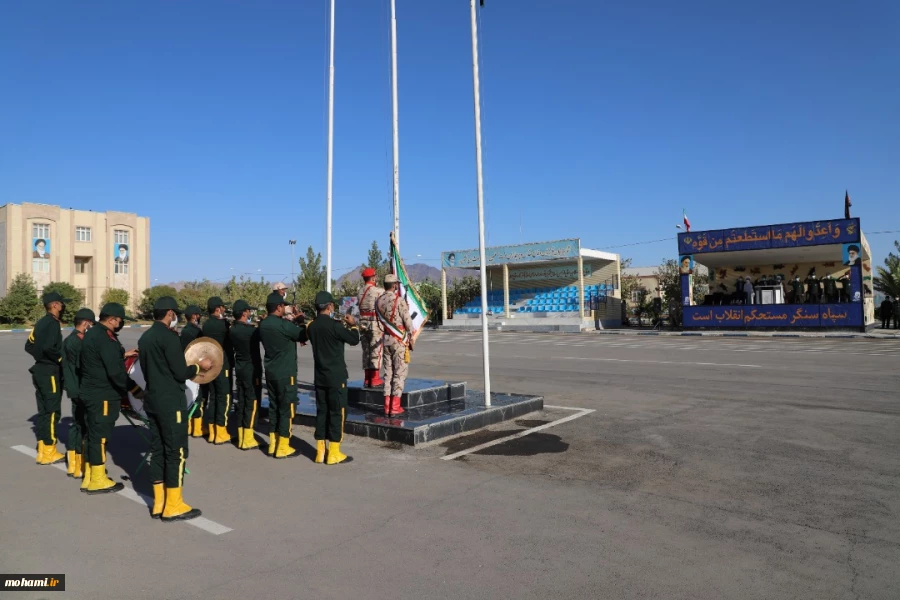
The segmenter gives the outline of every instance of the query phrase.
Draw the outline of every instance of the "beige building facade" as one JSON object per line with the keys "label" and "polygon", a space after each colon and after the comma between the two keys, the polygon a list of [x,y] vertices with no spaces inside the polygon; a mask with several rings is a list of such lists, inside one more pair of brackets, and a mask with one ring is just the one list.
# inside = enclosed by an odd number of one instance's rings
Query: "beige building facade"
{"label": "beige building facade", "polygon": [[0,205],[0,250],[4,259],[0,262],[0,296],[5,296],[13,279],[20,273],[31,274],[40,292],[50,282],[68,282],[84,293],[86,306],[98,312],[104,292],[111,288],[125,289],[129,294],[130,307],[133,311],[150,280],[150,238],[149,219],[132,213],[72,210],[44,204],[23,203]]}

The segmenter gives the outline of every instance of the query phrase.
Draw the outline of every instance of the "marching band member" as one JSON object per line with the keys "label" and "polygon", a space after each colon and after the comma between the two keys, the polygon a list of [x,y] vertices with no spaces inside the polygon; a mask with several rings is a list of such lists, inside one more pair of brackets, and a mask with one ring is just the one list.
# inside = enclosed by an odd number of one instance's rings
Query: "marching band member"
{"label": "marching band member", "polygon": [[[274,292],[268,296],[266,303],[267,316],[259,324],[259,335],[265,351],[264,365],[267,391],[269,399],[269,430],[270,440],[267,454],[276,458],[285,458],[296,455],[297,451],[291,447],[292,425],[297,397],[297,342],[307,342],[305,326],[300,326],[284,318],[285,302],[281,294]],[[296,317],[302,318],[302,313]]]}
{"label": "marching band member", "polygon": [[407,302],[400,294],[398,277],[394,274],[388,274],[384,278],[386,292],[376,301],[376,314],[384,329],[383,339],[385,357],[384,364],[385,374],[384,393],[384,404],[385,414],[401,415],[404,411],[401,406],[401,399],[408,371],[408,360],[407,350],[412,350],[414,344],[411,334],[413,327]]}
{"label": "marching band member", "polygon": [[255,419],[261,394],[262,365],[259,330],[249,323],[251,308],[244,300],[238,300],[234,303],[232,311],[235,321],[230,330],[230,336],[235,352],[234,376],[236,380],[239,401],[238,410],[238,447],[244,451],[259,447],[255,437]]}
{"label": "marching band member", "polygon": [[[202,335],[202,331],[200,327],[201,309],[195,305],[190,305],[185,308],[184,315],[187,321],[180,333],[180,339],[183,352],[190,343]],[[204,437],[203,427],[204,405],[206,401],[208,393],[208,386],[203,385],[197,400],[197,408],[194,413],[194,416],[188,424],[188,435],[195,437]]]}
{"label": "marching band member", "polygon": [[65,311],[65,300],[55,291],[43,295],[42,300],[46,313],[35,325],[26,342],[25,351],[35,359],[35,364],[30,368],[37,404],[37,413],[35,424],[38,445],[36,463],[42,465],[54,464],[66,458],[56,448],[57,441],[55,429],[60,416],[62,386],[61,375],[62,350],[63,344],[60,321],[61,316]]}
{"label": "marching band member", "polygon": [[81,376],[80,357],[84,334],[94,324],[95,316],[91,309],[83,308],[76,312],[74,320],[74,329],[63,343],[63,385],[72,405],[72,422],[69,427],[66,445],[67,451],[67,476],[82,479],[83,475],[83,448],[86,431],[85,408],[80,398],[79,383]]}
{"label": "marching band member", "polygon": [[151,457],[149,465],[154,499],[150,518],[166,521],[186,520],[200,517],[201,511],[185,504],[182,493],[184,468],[188,455],[187,412],[185,408],[185,381],[197,376],[203,370],[208,370],[212,365],[210,358],[202,358],[197,365],[188,366],[175,329],[180,311],[174,297],[161,297],[155,302],[153,310],[154,323],[140,338],[138,345],[140,365],[146,381],[145,404],[151,436],[150,449]]}
{"label": "marching band member", "polygon": [[81,379],[78,391],[86,409],[87,435],[87,457],[84,470],[84,478],[81,489],[89,494],[96,494],[121,491],[124,487],[122,483],[111,480],[106,473],[106,443],[120,412],[121,400],[129,391],[138,398],[142,397],[142,390],[129,377],[125,368],[125,358],[135,355],[138,351],[132,350],[126,353],[118,339],[117,333],[123,328],[126,317],[124,307],[117,303],[107,303],[101,309],[98,323],[87,331],[83,341],[81,355]]}
{"label": "marching band member", "polygon": [[210,385],[209,412],[209,442],[218,445],[229,443],[231,439],[227,429],[228,417],[230,411],[232,389],[231,385],[230,372],[234,363],[234,351],[229,336],[229,326],[225,318],[225,303],[218,297],[211,297],[207,303],[209,317],[204,323],[202,329],[203,336],[211,338],[220,344],[224,352],[223,369]]}
{"label": "marching band member", "polygon": [[[314,358],[314,381],[316,396],[316,417],[315,436],[317,449],[315,462],[332,465],[353,460],[340,452],[347,407],[347,385],[348,374],[344,354],[344,344],[355,346],[360,343],[360,332],[352,315],[345,315],[343,323],[333,320],[334,298],[328,291],[319,291],[314,300],[318,313],[316,319],[306,325],[306,335],[311,344]],[[326,461],[326,439],[328,444]]]}
{"label": "marching band member", "polygon": [[360,312],[359,328],[361,333],[362,359],[365,376],[364,387],[377,387],[385,384],[380,375],[382,360],[382,352],[383,332],[375,311],[375,305],[378,298],[386,291],[376,284],[376,270],[372,268],[365,268],[361,274],[365,282],[363,288],[358,297],[358,308]]}

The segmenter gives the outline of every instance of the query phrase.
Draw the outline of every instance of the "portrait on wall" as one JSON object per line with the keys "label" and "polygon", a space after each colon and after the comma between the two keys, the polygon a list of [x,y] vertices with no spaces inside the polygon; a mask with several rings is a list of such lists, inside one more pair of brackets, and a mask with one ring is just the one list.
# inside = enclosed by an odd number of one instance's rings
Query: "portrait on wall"
{"label": "portrait on wall", "polygon": [[861,264],[860,251],[860,244],[852,243],[850,244],[844,244],[843,249],[843,265],[848,266],[854,266]]}
{"label": "portrait on wall", "polygon": [[682,255],[679,260],[679,270],[680,274],[692,274],[694,264],[692,255]]}
{"label": "portrait on wall", "polygon": [[33,258],[50,258],[50,240],[42,238],[33,238]]}
{"label": "portrait on wall", "polygon": [[114,259],[115,263],[122,264],[128,264],[130,256],[128,244],[114,244]]}
{"label": "portrait on wall", "polygon": [[447,266],[454,267],[456,266],[456,258],[455,253],[450,252],[447,258]]}

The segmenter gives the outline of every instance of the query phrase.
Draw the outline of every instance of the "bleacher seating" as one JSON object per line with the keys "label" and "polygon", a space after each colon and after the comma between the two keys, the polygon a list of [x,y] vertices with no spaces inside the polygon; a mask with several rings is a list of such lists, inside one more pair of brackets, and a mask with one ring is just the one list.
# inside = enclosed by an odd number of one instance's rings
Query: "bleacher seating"
{"label": "bleacher seating", "polygon": [[[558,288],[511,289],[509,293],[511,310],[521,313],[554,313],[577,312],[579,307],[577,285]],[[597,296],[604,298],[612,288],[604,284],[585,286],[584,301],[586,308],[592,296]],[[503,290],[488,293],[488,311],[495,314],[503,313]],[[481,297],[479,296],[455,311],[457,315],[481,315]]]}

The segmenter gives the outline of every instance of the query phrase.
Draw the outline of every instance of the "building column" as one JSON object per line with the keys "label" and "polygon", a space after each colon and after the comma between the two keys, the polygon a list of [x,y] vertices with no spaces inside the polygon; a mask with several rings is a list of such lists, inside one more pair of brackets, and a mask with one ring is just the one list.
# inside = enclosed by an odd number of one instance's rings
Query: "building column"
{"label": "building column", "polygon": [[584,280],[583,259],[580,255],[577,260],[579,296],[579,309],[580,317],[584,318],[585,314],[584,299]]}
{"label": "building column", "polygon": [[447,276],[445,268],[442,267],[441,272],[441,290],[442,312],[442,322],[446,322],[448,318],[447,301]]}
{"label": "building column", "polygon": [[507,264],[503,264],[503,278],[504,300],[504,314],[506,318],[510,318],[511,316],[509,305],[509,269]]}

